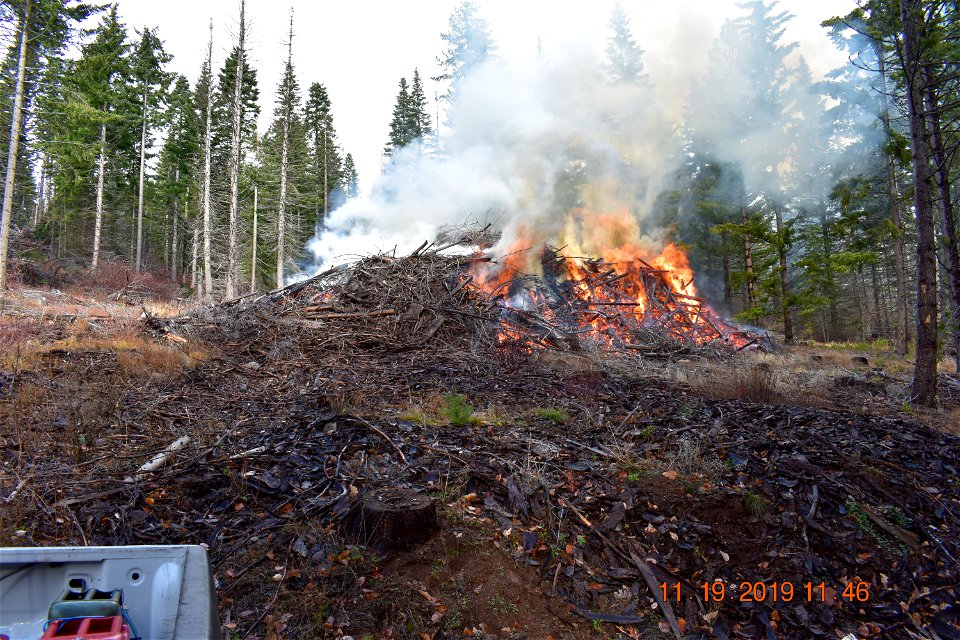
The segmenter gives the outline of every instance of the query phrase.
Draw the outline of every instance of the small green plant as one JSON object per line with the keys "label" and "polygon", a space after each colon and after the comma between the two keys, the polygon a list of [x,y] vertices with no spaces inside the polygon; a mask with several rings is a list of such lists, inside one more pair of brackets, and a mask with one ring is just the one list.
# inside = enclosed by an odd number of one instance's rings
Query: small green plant
{"label": "small green plant", "polygon": [[512,613],[516,613],[520,610],[517,604],[507,601],[500,593],[496,593],[487,600],[494,613],[502,616]]}
{"label": "small green plant", "polygon": [[647,440],[652,437],[656,430],[656,424],[650,424],[643,429],[639,434],[640,439]]}
{"label": "small green plant", "polygon": [[628,474],[627,478],[629,482],[635,483],[640,481],[642,475],[638,472],[634,472],[629,474]]}
{"label": "small green plant", "polygon": [[553,408],[539,408],[534,413],[539,417],[544,418],[558,424],[564,424],[569,420],[569,416],[565,410]]}
{"label": "small green plant", "polygon": [[892,505],[888,505],[885,510],[887,516],[897,525],[901,527],[908,527],[912,524],[910,520],[899,507]]}
{"label": "small green plant", "polygon": [[744,491],[742,495],[743,501],[748,512],[757,517],[761,516],[766,512],[767,506],[765,501],[762,496],[751,491]]}
{"label": "small green plant", "polygon": [[910,403],[909,401],[906,401],[901,404],[900,409],[902,412],[907,413],[912,413],[913,409],[913,407]]}
{"label": "small green plant", "polygon": [[[857,523],[860,529],[871,537],[884,549],[893,556],[901,555],[906,552],[906,547],[883,533],[875,526],[871,519],[855,500],[851,498],[844,504],[848,513]],[[901,511],[900,516],[905,518]]]}
{"label": "small green plant", "polygon": [[460,394],[452,393],[444,396],[444,406],[442,410],[443,416],[454,426],[464,426],[472,422],[473,407],[467,403],[465,397]]}
{"label": "small green plant", "polygon": [[586,543],[586,537],[582,535],[578,535],[576,539],[576,544],[579,546],[584,546]]}
{"label": "small green plant", "polygon": [[599,632],[601,629],[601,625],[602,627],[600,620],[595,619],[591,621],[591,625],[593,629],[593,630]]}

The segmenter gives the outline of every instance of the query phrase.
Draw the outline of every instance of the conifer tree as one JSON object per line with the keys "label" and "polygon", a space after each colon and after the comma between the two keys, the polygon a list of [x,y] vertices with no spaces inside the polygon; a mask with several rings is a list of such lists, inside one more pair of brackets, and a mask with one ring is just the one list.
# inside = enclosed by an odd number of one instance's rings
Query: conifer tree
{"label": "conifer tree", "polygon": [[359,192],[358,176],[354,160],[352,154],[347,153],[344,161],[343,172],[343,184],[345,197],[349,198],[353,198],[357,196]]}
{"label": "conifer tree", "polygon": [[108,154],[117,148],[115,141],[121,139],[120,135],[108,137],[108,129],[119,129],[124,123],[124,94],[130,73],[125,27],[120,23],[115,4],[109,10],[101,23],[94,32],[94,39],[81,49],[81,55],[69,77],[70,87],[75,96],[67,108],[76,116],[72,124],[81,137],[88,138],[90,130],[95,131],[96,165],[96,207],[91,268],[96,268],[99,262],[104,214],[105,186]]}
{"label": "conifer tree", "polygon": [[[223,82],[225,78],[221,76],[221,91],[232,89],[232,95],[230,101],[230,161],[228,239],[225,285],[225,300],[237,297],[239,278],[239,249],[240,177],[243,152],[247,98],[255,87],[251,87],[247,81],[247,60],[245,44],[246,32],[245,9],[245,0],[241,0],[237,45],[232,56],[234,60],[234,72],[232,76],[232,87]],[[249,127],[255,127],[255,121]],[[256,101],[254,94],[254,106]]]}
{"label": "conifer tree", "polygon": [[619,84],[629,84],[639,82],[643,77],[643,64],[642,60],[643,52],[636,43],[631,31],[629,20],[621,4],[617,1],[614,5],[609,23],[612,33],[608,38],[605,51],[607,58],[607,72],[612,82]]}
{"label": "conifer tree", "polygon": [[185,77],[177,76],[169,96],[169,106],[166,118],[169,125],[160,157],[158,169],[160,205],[171,212],[170,270],[175,280],[180,272],[180,261],[183,255],[180,249],[181,227],[181,211],[187,213],[187,199],[195,169],[200,163],[200,130],[195,98]]}
{"label": "conifer tree", "polygon": [[162,43],[153,30],[145,28],[131,54],[131,74],[141,106],[140,122],[141,132],[139,145],[140,153],[138,172],[138,197],[136,231],[136,244],[135,271],[141,271],[143,255],[143,242],[144,192],[147,152],[151,142],[150,134],[152,129],[162,122],[163,114],[161,110],[166,98],[165,94],[170,80],[170,74],[164,70],[164,66],[173,58],[164,51]]}
{"label": "conifer tree", "polygon": [[407,145],[411,140],[409,128],[410,97],[406,77],[400,79],[399,86],[399,91],[393,111],[388,141],[384,149],[384,154],[389,157],[396,151]]}
{"label": "conifer tree", "polygon": [[292,118],[299,106],[299,89],[293,67],[292,54],[293,19],[291,14],[288,38],[288,54],[283,76],[278,91],[278,103],[274,114],[279,120],[280,153],[278,211],[277,216],[277,239],[276,252],[277,256],[276,279],[277,288],[284,287],[284,265],[286,258],[286,226],[288,187],[290,130]]}
{"label": "conifer tree", "polygon": [[57,58],[70,39],[76,24],[95,14],[102,8],[68,0],[21,0],[4,4],[4,21],[16,22],[16,44],[10,48],[17,53],[9,57],[16,60],[12,97],[9,104],[9,126],[6,152],[6,161],[3,166],[4,182],[2,205],[0,209],[0,296],[6,286],[6,273],[10,231],[13,218],[13,202],[18,172],[18,161],[26,151],[26,146],[20,146],[25,129],[24,124],[26,108],[30,98],[26,95],[27,74],[39,75],[36,68],[39,61]]}
{"label": "conifer tree", "polygon": [[196,89],[198,111],[203,115],[203,160],[202,181],[200,185],[203,244],[202,248],[203,276],[203,297],[209,299],[213,294],[212,257],[212,173],[211,169],[213,140],[212,117],[214,104],[212,66],[213,22],[211,19],[209,26],[210,33],[208,43],[207,54]]}
{"label": "conifer tree", "polygon": [[415,68],[407,106],[406,125],[407,133],[412,141],[418,141],[422,144],[432,134],[431,119],[427,110],[428,104],[418,69]]}
{"label": "conifer tree", "polygon": [[316,181],[315,216],[315,226],[319,226],[330,209],[331,193],[340,185],[342,168],[340,155],[337,145],[337,135],[334,127],[330,99],[324,85],[314,82],[309,88],[307,102],[304,109],[304,122],[312,147],[313,164],[312,169]]}
{"label": "conifer tree", "polygon": [[480,65],[495,58],[497,48],[486,21],[478,15],[478,5],[471,0],[464,0],[454,11],[449,19],[449,32],[441,34],[441,39],[446,43],[447,47],[443,54],[437,59],[442,72],[433,80],[447,83],[447,91],[440,97],[450,103],[455,102],[463,82],[467,75]]}

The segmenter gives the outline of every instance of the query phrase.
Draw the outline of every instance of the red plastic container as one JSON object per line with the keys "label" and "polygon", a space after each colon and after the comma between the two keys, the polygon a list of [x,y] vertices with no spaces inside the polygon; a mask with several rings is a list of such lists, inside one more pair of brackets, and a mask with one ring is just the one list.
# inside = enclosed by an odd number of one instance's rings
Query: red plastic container
{"label": "red plastic container", "polygon": [[124,624],[122,616],[112,616],[110,617],[80,618],[61,620],[54,620],[49,623],[41,639],[42,640],[129,640],[129,629]]}

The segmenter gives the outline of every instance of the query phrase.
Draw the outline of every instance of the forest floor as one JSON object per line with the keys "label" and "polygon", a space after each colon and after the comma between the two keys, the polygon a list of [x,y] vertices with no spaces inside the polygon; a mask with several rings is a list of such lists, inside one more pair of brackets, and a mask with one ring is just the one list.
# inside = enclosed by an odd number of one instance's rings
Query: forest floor
{"label": "forest floor", "polygon": [[[109,288],[60,290],[23,284],[4,295],[0,317],[0,546],[193,543],[209,548],[225,638],[670,638],[960,638],[960,399],[957,375],[943,367],[939,409],[925,412],[908,407],[910,365],[877,345],[808,345],[722,357],[622,358],[597,353],[499,350],[471,354],[441,340],[399,350],[374,331],[382,317],[350,318],[352,339],[335,344],[311,323],[294,330],[288,322],[227,330],[216,315],[197,314],[187,325],[168,325],[158,318],[181,314],[180,303],[150,301],[148,288],[123,278]],[[350,509],[372,491],[396,486],[430,497],[438,510],[439,530],[421,545],[380,553],[343,526]],[[156,472],[137,475],[140,466],[184,435],[191,439]]]}

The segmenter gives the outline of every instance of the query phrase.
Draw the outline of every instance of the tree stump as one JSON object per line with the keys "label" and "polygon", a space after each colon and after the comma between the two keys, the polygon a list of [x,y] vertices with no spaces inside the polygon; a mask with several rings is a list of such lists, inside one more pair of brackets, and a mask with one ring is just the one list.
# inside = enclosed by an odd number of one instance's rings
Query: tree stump
{"label": "tree stump", "polygon": [[429,538],[432,533],[440,528],[435,506],[431,498],[408,489],[386,488],[368,492],[350,508],[345,520],[345,528],[348,538],[372,548],[381,554],[407,549]]}

